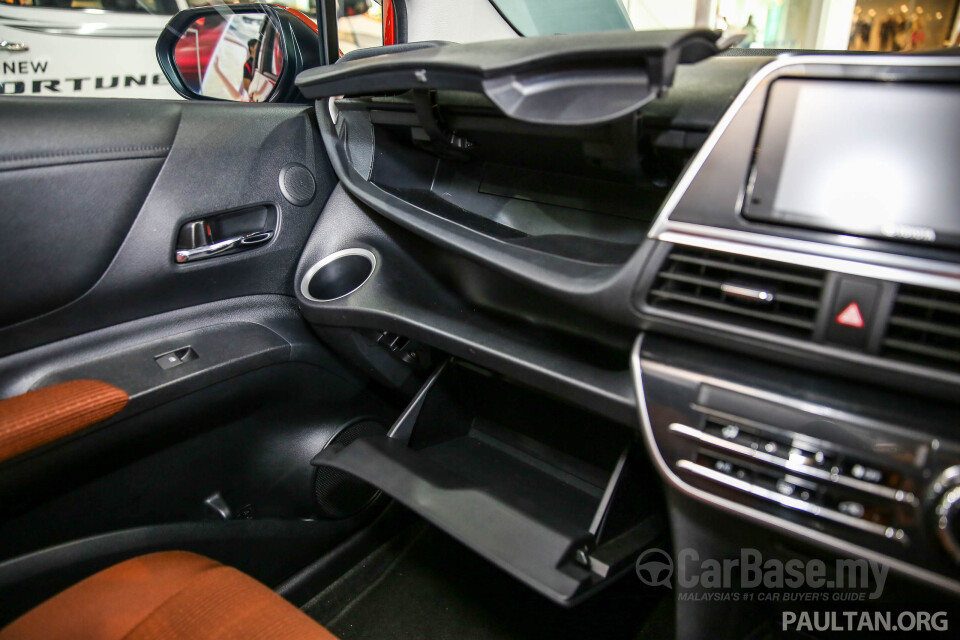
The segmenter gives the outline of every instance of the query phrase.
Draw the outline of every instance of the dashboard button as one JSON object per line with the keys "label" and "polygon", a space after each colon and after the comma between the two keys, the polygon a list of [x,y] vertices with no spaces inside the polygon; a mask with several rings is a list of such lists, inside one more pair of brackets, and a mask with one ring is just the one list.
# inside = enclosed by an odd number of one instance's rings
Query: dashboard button
{"label": "dashboard button", "polygon": [[760,442],[760,449],[765,453],[784,458],[788,457],[789,453],[789,447],[786,446],[771,440],[765,440]]}
{"label": "dashboard button", "polygon": [[856,479],[871,483],[881,483],[883,480],[883,472],[878,469],[869,467],[859,464],[853,464],[850,468],[849,474]]}
{"label": "dashboard button", "polygon": [[865,513],[865,508],[862,503],[854,501],[840,501],[837,506],[838,511],[846,515],[857,518],[862,518]]}
{"label": "dashboard button", "polygon": [[833,462],[823,451],[812,451],[804,450],[794,447],[789,450],[788,457],[791,463],[797,464],[809,467],[824,468],[829,469]]}
{"label": "dashboard button", "polygon": [[777,481],[776,486],[777,492],[783,495],[788,496],[793,496],[797,489],[798,488],[782,479]]}
{"label": "dashboard button", "polygon": [[749,470],[741,466],[727,460],[719,459],[715,459],[709,463],[715,471],[742,481],[751,481],[753,475]]}
{"label": "dashboard button", "polygon": [[846,277],[840,277],[836,289],[836,293],[829,307],[830,311],[824,335],[826,341],[837,345],[859,349],[866,349],[870,336],[882,287],[879,283]]}
{"label": "dashboard button", "polygon": [[734,465],[728,461],[724,460],[716,460],[713,465],[715,470],[721,473],[729,475],[733,473],[734,469]]}
{"label": "dashboard button", "polygon": [[728,440],[736,440],[740,432],[739,428],[734,425],[727,425],[721,428],[721,436]]}
{"label": "dashboard button", "polygon": [[183,361],[173,352],[172,352],[155,357],[155,361],[160,368],[166,370],[181,365]]}
{"label": "dashboard button", "polygon": [[708,422],[704,430],[707,434],[721,438],[726,441],[738,444],[755,450],[758,449],[758,442],[757,437],[734,424],[728,424],[712,422]]}

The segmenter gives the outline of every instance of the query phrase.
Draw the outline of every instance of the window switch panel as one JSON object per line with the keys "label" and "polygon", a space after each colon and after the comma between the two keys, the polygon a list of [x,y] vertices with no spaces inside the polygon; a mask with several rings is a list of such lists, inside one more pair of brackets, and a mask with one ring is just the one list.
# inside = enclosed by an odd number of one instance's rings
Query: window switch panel
{"label": "window switch panel", "polygon": [[155,361],[160,368],[164,370],[170,369],[189,361],[197,359],[199,355],[189,346],[178,349],[155,356]]}

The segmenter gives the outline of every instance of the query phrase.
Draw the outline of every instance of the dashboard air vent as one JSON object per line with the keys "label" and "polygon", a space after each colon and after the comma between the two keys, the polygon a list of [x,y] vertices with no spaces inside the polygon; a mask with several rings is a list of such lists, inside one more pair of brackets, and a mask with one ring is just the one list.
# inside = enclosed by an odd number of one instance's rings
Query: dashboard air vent
{"label": "dashboard air vent", "polygon": [[960,294],[946,291],[907,285],[900,285],[882,344],[882,355],[929,366],[960,370]]}
{"label": "dashboard air vent", "polygon": [[826,273],[821,270],[723,252],[676,246],[669,254],[649,293],[648,303],[655,308],[694,315],[709,319],[800,338],[812,339]]}

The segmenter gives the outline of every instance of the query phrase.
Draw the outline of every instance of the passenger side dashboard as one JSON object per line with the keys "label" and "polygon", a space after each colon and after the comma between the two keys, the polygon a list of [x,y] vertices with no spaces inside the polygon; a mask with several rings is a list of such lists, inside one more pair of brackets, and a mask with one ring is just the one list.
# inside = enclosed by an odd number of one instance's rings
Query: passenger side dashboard
{"label": "passenger side dashboard", "polygon": [[[960,440],[951,432],[960,377],[960,337],[954,328],[960,309],[960,269],[954,248],[913,237],[844,233],[823,225],[791,223],[745,215],[769,91],[778,80],[865,83],[917,91],[933,86],[958,87],[960,59],[951,56],[765,55],[719,56],[677,70],[674,85],[626,119],[563,127],[511,120],[490,101],[467,90],[414,96],[392,80],[387,95],[316,96],[321,133],[341,182],[308,244],[296,273],[297,291],[311,269],[338,251],[357,249],[375,256],[369,276],[357,291],[329,301],[297,296],[306,319],[318,326],[362,327],[395,332],[639,429],[678,510],[688,497],[834,553],[875,559],[939,589],[960,594],[956,514],[960,507]],[[673,532],[677,545],[689,532]],[[412,66],[407,81],[420,82]]]}

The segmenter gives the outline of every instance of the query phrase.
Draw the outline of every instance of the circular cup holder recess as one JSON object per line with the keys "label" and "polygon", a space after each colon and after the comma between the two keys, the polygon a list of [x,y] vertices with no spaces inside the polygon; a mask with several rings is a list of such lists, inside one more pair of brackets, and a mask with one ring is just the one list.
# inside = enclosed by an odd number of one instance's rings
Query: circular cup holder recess
{"label": "circular cup holder recess", "polygon": [[328,256],[310,268],[301,282],[301,292],[304,297],[315,302],[328,302],[342,298],[357,290],[370,278],[376,265],[376,256],[366,249],[355,248],[338,251]]}

